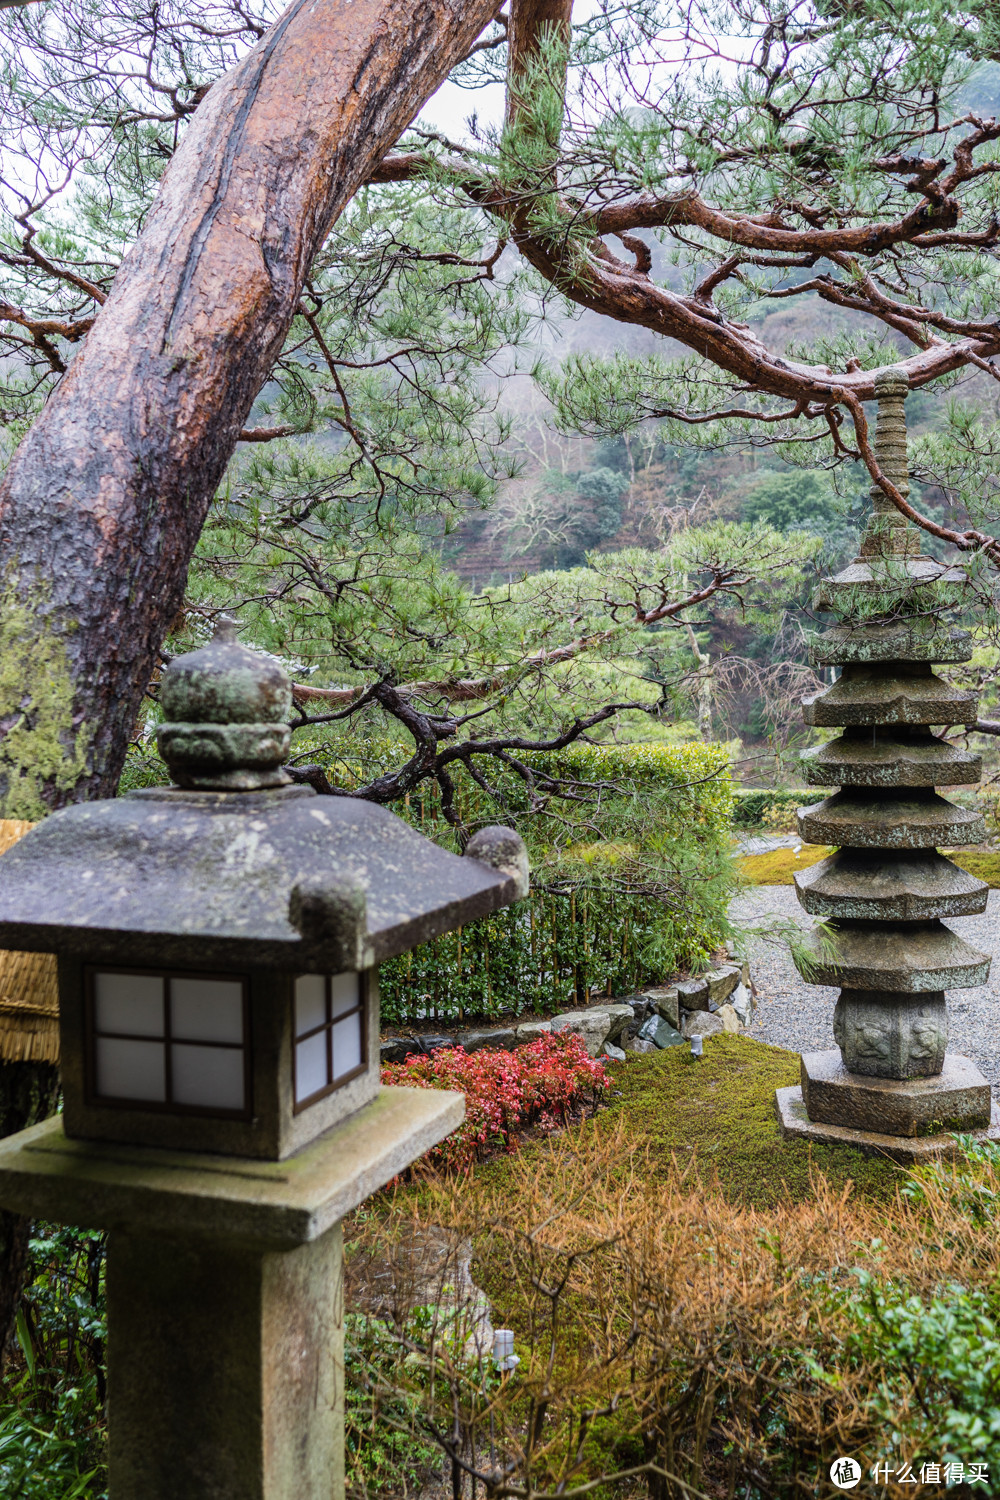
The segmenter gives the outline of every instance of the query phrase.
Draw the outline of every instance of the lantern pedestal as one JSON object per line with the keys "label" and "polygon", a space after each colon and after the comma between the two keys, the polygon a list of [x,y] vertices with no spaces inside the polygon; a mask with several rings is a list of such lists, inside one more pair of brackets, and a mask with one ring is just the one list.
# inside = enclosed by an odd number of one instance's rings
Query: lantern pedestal
{"label": "lantern pedestal", "polygon": [[59,1116],[0,1142],[0,1203],[34,1217],[110,1230],[108,1270],[110,1496],[115,1500],[336,1500],[343,1492],[342,1282],[340,1222],[345,1215],[463,1121],[465,1100],[458,1093],[382,1088],[372,1102],[289,1159],[269,1161],[66,1138]]}
{"label": "lantern pedestal", "polygon": [[344,1434],[341,1233],[339,1223],[316,1240],[293,1251],[261,1252],[222,1241],[154,1239],[116,1230],[109,1236],[107,1274],[108,1301],[109,1491],[115,1500],[177,1500],[177,1496],[223,1497],[227,1500],[340,1500],[344,1485]]}

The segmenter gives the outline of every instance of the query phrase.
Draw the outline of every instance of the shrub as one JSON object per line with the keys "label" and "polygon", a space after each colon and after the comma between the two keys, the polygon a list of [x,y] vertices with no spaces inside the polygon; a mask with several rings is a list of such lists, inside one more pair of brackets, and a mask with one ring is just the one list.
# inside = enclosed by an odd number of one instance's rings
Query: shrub
{"label": "shrub", "polygon": [[105,1236],[96,1232],[39,1223],[31,1241],[26,1289],[17,1318],[17,1357],[6,1370],[0,1402],[0,1494],[25,1500],[97,1500],[106,1495],[104,1389],[105,1306],[104,1301]]}
{"label": "shrub", "polygon": [[671,910],[649,894],[616,890],[612,872],[593,870],[587,880],[561,888],[536,889],[521,903],[449,933],[381,966],[380,983],[383,1019],[400,1025],[421,1018],[488,1018],[511,1012],[534,1011],[545,1014],[586,1002],[591,991],[620,994],[706,959],[728,936],[724,904],[712,881],[730,883],[728,854],[714,867],[710,850],[701,864],[705,884],[696,886],[697,871],[690,870],[690,903],[686,902],[686,882],[678,882]]}
{"label": "shrub", "polygon": [[345,1454],[348,1492],[353,1498],[392,1493],[419,1494],[424,1482],[442,1466],[441,1448],[420,1426],[421,1403],[410,1391],[389,1389],[382,1378],[399,1357],[400,1340],[383,1320],[363,1314],[345,1314]]}
{"label": "shrub", "polygon": [[800,789],[737,789],[734,795],[732,821],[736,828],[783,827],[786,821],[789,830],[794,829],[794,811],[799,807],[810,805],[823,799],[828,794],[825,790],[817,788]]}
{"label": "shrub", "polygon": [[564,1034],[546,1034],[514,1051],[479,1051],[470,1055],[461,1047],[438,1049],[429,1055],[412,1054],[403,1062],[382,1067],[382,1083],[422,1088],[452,1089],[466,1095],[465,1123],[423,1157],[425,1162],[466,1171],[477,1157],[501,1150],[510,1152],[517,1149],[519,1132],[532,1123],[547,1129],[568,1121],[570,1113],[586,1100],[595,1101],[610,1083],[603,1063],[590,1057],[580,1037]]}
{"label": "shrub", "polygon": [[[532,862],[533,893],[526,902],[426,944],[381,968],[380,979],[384,1016],[397,1024],[424,1017],[494,1016],[505,1011],[551,1011],[584,1002],[591,990],[622,993],[679,970],[705,963],[729,935],[727,908],[737,877],[730,844],[733,790],[725,746],[697,744],[574,745],[556,755],[528,757],[535,775],[570,782],[584,800],[528,816],[525,788],[515,777],[505,783],[506,811],[463,781],[458,801],[469,827],[501,818],[524,833]],[[427,834],[445,844],[454,836],[441,817],[433,789],[410,799],[405,815]]]}
{"label": "shrub", "polygon": [[533,754],[527,758],[533,768],[555,776],[573,777],[591,783],[603,783],[615,797],[631,794],[666,798],[658,810],[668,811],[675,820],[683,816],[685,827],[693,825],[717,835],[727,832],[732,820],[735,792],[730,773],[729,751],[723,744],[695,742],[678,745],[651,743],[611,744],[575,743],[552,755]]}

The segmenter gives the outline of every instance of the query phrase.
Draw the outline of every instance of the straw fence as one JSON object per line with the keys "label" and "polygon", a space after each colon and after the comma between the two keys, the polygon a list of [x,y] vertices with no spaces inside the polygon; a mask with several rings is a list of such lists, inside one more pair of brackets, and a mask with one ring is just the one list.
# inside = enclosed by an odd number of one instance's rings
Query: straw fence
{"label": "straw fence", "polygon": [[[55,955],[0,950],[0,1062],[30,1062],[59,1063],[58,997]],[[30,822],[18,820],[0,820],[0,855],[4,852],[33,826]]]}

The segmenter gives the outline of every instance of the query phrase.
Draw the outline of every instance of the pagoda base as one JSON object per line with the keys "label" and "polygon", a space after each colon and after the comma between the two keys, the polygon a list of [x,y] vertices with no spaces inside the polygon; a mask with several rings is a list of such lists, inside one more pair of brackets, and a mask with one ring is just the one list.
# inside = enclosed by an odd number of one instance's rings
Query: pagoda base
{"label": "pagoda base", "polygon": [[[846,1145],[867,1154],[881,1156],[904,1166],[910,1166],[933,1160],[955,1157],[960,1154],[953,1134],[945,1132],[921,1137],[898,1137],[846,1127],[809,1121],[799,1085],[777,1090],[775,1098],[777,1113],[782,1135],[787,1138],[799,1138],[819,1144],[833,1144]],[[987,1129],[964,1132],[975,1141],[1000,1141],[1000,1114]]]}
{"label": "pagoda base", "polygon": [[991,1088],[972,1060],[946,1051],[940,1074],[902,1079],[866,1075],[848,1070],[838,1049],[802,1054],[800,1068],[802,1097],[810,1122],[873,1132],[891,1137],[924,1137],[940,1133],[976,1131],[988,1128],[991,1120]]}
{"label": "pagoda base", "polygon": [[941,1073],[934,1077],[897,1080],[863,1076],[846,1070],[839,1049],[801,1055],[801,1086],[782,1089],[776,1092],[776,1108],[783,1136],[830,1144],[842,1144],[907,1165],[956,1155],[955,1134],[968,1134],[977,1140],[1000,1139],[1000,1114],[992,1104],[990,1086],[971,1059],[947,1052]]}

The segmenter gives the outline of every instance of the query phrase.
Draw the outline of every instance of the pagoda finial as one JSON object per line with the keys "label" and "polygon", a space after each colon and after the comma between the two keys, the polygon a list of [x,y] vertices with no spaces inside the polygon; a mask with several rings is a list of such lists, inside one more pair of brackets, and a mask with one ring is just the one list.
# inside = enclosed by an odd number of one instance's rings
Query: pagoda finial
{"label": "pagoda finial", "polygon": [[[909,493],[906,421],[904,403],[909,390],[908,374],[902,367],[892,366],[879,372],[875,379],[877,413],[874,452],[881,471],[907,499]],[[915,555],[920,550],[906,519],[880,487],[873,483],[870,490],[873,508],[860,548],[861,557],[903,557]]]}

